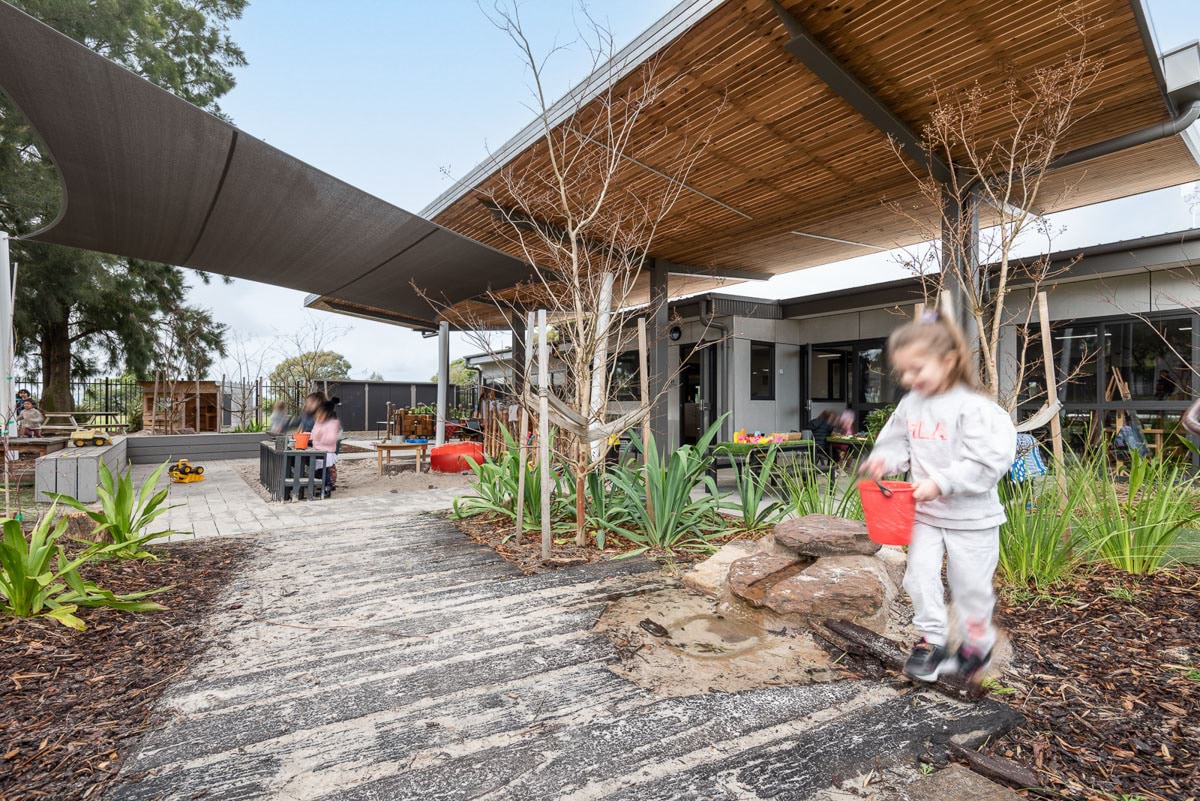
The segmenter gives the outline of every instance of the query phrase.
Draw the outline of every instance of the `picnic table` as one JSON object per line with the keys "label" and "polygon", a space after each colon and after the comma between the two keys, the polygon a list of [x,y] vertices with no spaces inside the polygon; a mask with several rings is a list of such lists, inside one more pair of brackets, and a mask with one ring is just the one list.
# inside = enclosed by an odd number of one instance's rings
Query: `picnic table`
{"label": "picnic table", "polygon": [[297,449],[293,447],[276,448],[274,443],[265,441],[260,444],[260,483],[268,489],[272,500],[280,501],[289,500],[293,497],[313,500],[327,497],[324,476],[317,473],[323,469],[328,452],[310,449]]}
{"label": "picnic table", "polygon": [[735,461],[740,468],[761,466],[772,445],[778,449],[776,465],[788,460],[796,461],[805,469],[815,467],[814,459],[816,444],[811,438],[764,444],[725,442],[715,444],[712,449],[713,455],[707,473],[715,482],[717,475],[717,470],[722,467],[732,466]]}
{"label": "picnic table", "polygon": [[74,416],[87,418],[85,425],[90,428],[108,431],[114,430],[124,433],[128,428],[128,423],[119,422],[119,418],[124,415],[118,412],[100,411],[75,411]]}
{"label": "picnic table", "polygon": [[377,474],[382,478],[386,456],[386,463],[390,466],[393,452],[414,451],[417,472],[421,471],[423,462],[428,463],[428,452],[431,445],[427,442],[423,443],[393,442],[383,442],[374,444],[377,452]]}

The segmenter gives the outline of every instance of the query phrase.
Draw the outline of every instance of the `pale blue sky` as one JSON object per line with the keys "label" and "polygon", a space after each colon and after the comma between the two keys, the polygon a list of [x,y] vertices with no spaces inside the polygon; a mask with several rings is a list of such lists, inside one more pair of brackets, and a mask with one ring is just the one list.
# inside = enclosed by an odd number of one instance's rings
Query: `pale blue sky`
{"label": "pale blue sky", "polygon": [[[233,38],[244,48],[250,65],[237,73],[238,85],[221,103],[240,128],[326,171],[415,213],[450,185],[449,177],[461,176],[532,119],[524,67],[511,43],[487,21],[474,0],[252,0],[243,19],[232,27]],[[1167,190],[1059,215],[1067,229],[1055,246],[1073,247],[1189,227],[1192,219],[1178,189]],[[341,319],[351,327],[334,345],[349,358],[357,377],[376,370],[389,379],[427,378],[435,370],[435,346],[420,336],[391,326]],[[238,331],[263,341],[295,326],[302,293],[241,281],[194,288],[192,297]],[[732,289],[757,296],[784,297],[899,277],[896,266],[881,257],[870,257]],[[628,42],[674,5],[674,0],[589,0],[589,9],[609,25],[619,45]],[[542,47],[573,41],[578,4],[567,0],[525,0],[521,8],[531,37]],[[1160,50],[1200,38],[1200,0],[1148,0]],[[587,66],[586,53],[578,46],[556,56],[552,88],[560,92],[584,75]],[[456,357],[476,348],[457,337],[451,351]]]}

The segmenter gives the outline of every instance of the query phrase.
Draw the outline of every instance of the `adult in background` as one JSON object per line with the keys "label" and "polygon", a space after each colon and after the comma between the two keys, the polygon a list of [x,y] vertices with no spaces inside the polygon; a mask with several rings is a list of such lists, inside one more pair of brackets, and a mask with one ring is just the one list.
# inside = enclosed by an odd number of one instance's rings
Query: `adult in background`
{"label": "adult in background", "polygon": [[318,412],[327,401],[326,397],[322,391],[316,391],[309,394],[305,399],[298,422],[298,430],[301,432],[312,433],[316,421]]}

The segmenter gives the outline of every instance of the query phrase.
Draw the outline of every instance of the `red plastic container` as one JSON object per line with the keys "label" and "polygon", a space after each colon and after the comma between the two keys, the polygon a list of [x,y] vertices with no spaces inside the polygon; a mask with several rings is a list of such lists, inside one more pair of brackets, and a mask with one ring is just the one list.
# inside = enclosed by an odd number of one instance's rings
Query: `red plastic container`
{"label": "red plastic container", "polygon": [[303,450],[309,447],[311,438],[311,434],[307,432],[298,432],[291,435],[294,443],[294,447],[299,450]]}
{"label": "red plastic container", "polygon": [[484,462],[483,448],[482,444],[477,442],[461,442],[439,446],[432,449],[430,459],[431,469],[438,472],[451,473],[458,473],[472,470],[468,458],[478,464]]}
{"label": "red plastic container", "polygon": [[862,503],[869,539],[883,545],[910,545],[916,504],[913,498],[914,485],[907,482],[887,481],[878,482],[892,492],[890,497],[884,494],[876,482],[864,480],[857,485]]}

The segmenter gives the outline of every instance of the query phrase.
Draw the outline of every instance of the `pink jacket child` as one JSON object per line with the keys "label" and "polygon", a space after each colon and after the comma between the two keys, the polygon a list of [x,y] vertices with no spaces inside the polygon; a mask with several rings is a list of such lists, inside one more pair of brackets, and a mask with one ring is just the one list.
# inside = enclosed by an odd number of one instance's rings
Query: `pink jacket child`
{"label": "pink jacket child", "polygon": [[336,484],[337,470],[335,466],[337,459],[336,451],[341,430],[341,425],[333,410],[337,402],[337,398],[327,401],[316,411],[316,418],[311,432],[312,438],[312,446],[315,450],[327,452],[323,462],[320,466],[325,468],[326,485],[332,490]]}

